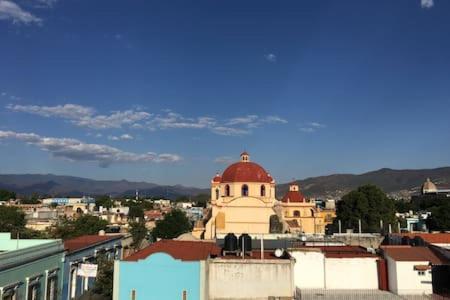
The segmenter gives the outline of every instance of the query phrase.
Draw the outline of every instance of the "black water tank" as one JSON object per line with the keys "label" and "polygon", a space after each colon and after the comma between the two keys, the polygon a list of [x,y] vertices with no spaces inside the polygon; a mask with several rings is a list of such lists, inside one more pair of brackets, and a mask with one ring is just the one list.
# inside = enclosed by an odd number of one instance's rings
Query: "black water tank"
{"label": "black water tank", "polygon": [[425,246],[425,244],[424,240],[420,237],[419,236],[415,236],[413,239],[413,246]]}
{"label": "black water tank", "polygon": [[410,245],[411,243],[411,239],[407,236],[403,236],[402,241],[402,245]]}
{"label": "black water tank", "polygon": [[224,244],[224,251],[234,251],[238,250],[238,241],[236,236],[232,233],[228,233],[225,237]]}
{"label": "black water tank", "polygon": [[[252,251],[252,240],[250,236],[248,234],[244,233],[239,238],[239,247],[241,250],[241,251],[243,250],[247,252],[248,251]],[[242,248],[245,247],[245,249]]]}

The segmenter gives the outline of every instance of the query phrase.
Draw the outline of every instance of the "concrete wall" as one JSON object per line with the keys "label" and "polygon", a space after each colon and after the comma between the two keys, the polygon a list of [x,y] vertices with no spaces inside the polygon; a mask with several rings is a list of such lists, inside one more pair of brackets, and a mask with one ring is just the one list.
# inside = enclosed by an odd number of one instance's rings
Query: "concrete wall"
{"label": "concrete wall", "polygon": [[325,263],[325,287],[328,289],[378,289],[378,277],[377,264],[376,262],[377,258],[326,258]]}
{"label": "concrete wall", "polygon": [[[295,276],[295,284],[297,288],[302,289],[378,289],[378,274],[376,258],[326,258],[323,253],[318,250],[312,250],[305,251],[291,250],[290,255],[296,259],[294,270]],[[342,279],[345,275],[345,280]]]}
{"label": "concrete wall", "polygon": [[290,251],[291,256],[295,258],[295,265],[294,270],[295,284],[297,288],[304,289],[320,289],[324,288],[324,277],[325,279],[324,270],[324,256],[322,252],[318,251]]}
{"label": "concrete wall", "polygon": [[414,265],[428,265],[428,261],[418,262],[414,262],[394,261],[388,257],[388,268],[389,288],[391,292],[401,295],[432,294],[432,277],[431,270],[427,270],[424,275],[419,275],[419,271],[414,270]]}
{"label": "concrete wall", "polygon": [[293,260],[278,260],[224,259],[212,259],[207,262],[208,295],[210,300],[227,299],[262,299],[267,300],[269,296],[282,297],[294,297]]}
{"label": "concrete wall", "polygon": [[201,271],[201,262],[197,261],[189,262],[174,259],[170,255],[163,253],[155,253],[143,260],[134,261],[116,261],[114,273],[114,300],[124,300],[131,299],[132,290],[136,290],[136,299],[143,300],[182,299],[183,291],[186,291],[187,299],[192,300],[203,299],[202,292]]}

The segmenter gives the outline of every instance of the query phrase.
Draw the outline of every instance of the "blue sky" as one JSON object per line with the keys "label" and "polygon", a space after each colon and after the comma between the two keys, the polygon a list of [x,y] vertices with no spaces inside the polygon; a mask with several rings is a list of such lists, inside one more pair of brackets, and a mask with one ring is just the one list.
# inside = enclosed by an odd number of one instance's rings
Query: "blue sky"
{"label": "blue sky", "polygon": [[430,168],[450,165],[450,0],[311,1],[176,1],[0,0],[0,173],[54,173],[101,179],[124,179],[207,187],[211,177],[246,150],[281,183],[297,178],[337,173],[359,173],[384,167],[397,168]]}

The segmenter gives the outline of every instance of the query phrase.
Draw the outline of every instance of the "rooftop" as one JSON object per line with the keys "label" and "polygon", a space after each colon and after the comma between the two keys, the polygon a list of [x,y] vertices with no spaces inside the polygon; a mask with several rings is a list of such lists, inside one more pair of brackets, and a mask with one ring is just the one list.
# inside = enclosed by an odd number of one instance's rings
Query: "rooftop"
{"label": "rooftop", "polygon": [[401,235],[403,236],[407,236],[410,238],[418,237],[422,238],[425,242],[432,244],[450,244],[450,233],[405,233]]}
{"label": "rooftop", "polygon": [[155,253],[166,253],[172,256],[173,258],[185,261],[193,261],[206,260],[210,256],[220,256],[221,250],[215,243],[211,242],[191,241],[169,240],[162,240],[152,244],[145,248],[131,255],[124,259],[126,261],[135,261],[144,259],[151,255]]}
{"label": "rooftop", "polygon": [[422,247],[400,246],[388,246],[386,247],[382,247],[385,255],[390,257],[396,261],[414,261],[412,262],[421,261],[430,262],[433,264],[442,264],[446,262],[436,255],[432,250],[427,247]]}
{"label": "rooftop", "polygon": [[69,253],[77,251],[103,243],[109,241],[119,239],[123,237],[120,235],[85,235],[83,236],[78,237],[71,239],[65,240],[64,243],[64,247]]}
{"label": "rooftop", "polygon": [[324,253],[325,257],[330,258],[361,258],[368,257],[374,258],[378,257],[375,254],[368,252],[366,248],[359,246],[305,246],[294,249],[296,250],[305,251],[319,251]]}
{"label": "rooftop", "polygon": [[40,245],[49,244],[53,243],[59,240],[45,239],[12,239],[11,237],[11,233],[7,232],[0,232],[0,252],[4,252],[18,250]]}

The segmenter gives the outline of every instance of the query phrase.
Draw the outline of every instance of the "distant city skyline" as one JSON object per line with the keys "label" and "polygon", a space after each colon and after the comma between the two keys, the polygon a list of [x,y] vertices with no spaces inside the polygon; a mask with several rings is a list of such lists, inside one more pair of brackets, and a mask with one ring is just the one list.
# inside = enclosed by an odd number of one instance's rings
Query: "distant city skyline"
{"label": "distant city skyline", "polygon": [[432,168],[450,165],[450,117],[450,39],[450,2],[441,0],[319,1],[230,1],[222,2],[200,1],[136,1],[126,7],[122,1],[0,0],[0,138],[0,173],[49,173],[100,179],[140,181],[201,187],[207,187],[215,172],[221,172],[245,150],[281,184],[291,180],[337,173],[362,173],[386,167],[396,169]]}

